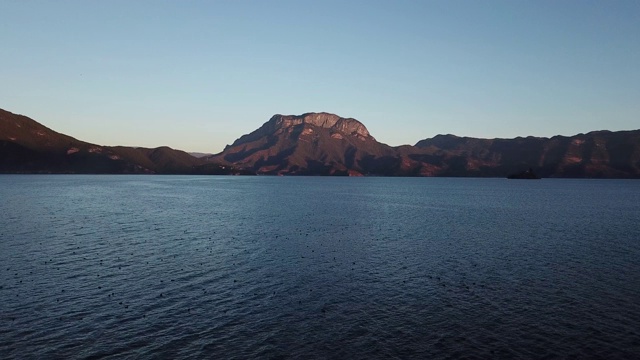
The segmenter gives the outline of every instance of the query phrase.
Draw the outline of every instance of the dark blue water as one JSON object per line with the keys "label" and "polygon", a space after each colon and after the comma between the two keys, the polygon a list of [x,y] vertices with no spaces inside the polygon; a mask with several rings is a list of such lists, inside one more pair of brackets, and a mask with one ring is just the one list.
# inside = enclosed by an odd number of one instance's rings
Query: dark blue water
{"label": "dark blue water", "polygon": [[392,358],[632,358],[640,355],[640,181],[598,180],[561,180],[519,181],[496,179],[243,177],[132,176],[0,176],[0,357],[4,359],[103,358],[328,358],[351,359]]}

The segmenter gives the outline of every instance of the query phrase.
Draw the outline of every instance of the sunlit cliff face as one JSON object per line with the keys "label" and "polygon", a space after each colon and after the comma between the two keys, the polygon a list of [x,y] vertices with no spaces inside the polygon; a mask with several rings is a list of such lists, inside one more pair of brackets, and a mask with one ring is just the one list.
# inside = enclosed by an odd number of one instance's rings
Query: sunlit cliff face
{"label": "sunlit cliff face", "polygon": [[355,136],[364,139],[373,139],[364,125],[355,119],[349,118],[343,118],[333,114],[327,113],[307,113],[299,116],[291,115],[274,115],[268,122],[274,129],[283,128],[287,128],[302,124],[308,124],[324,128],[335,130],[345,134]]}

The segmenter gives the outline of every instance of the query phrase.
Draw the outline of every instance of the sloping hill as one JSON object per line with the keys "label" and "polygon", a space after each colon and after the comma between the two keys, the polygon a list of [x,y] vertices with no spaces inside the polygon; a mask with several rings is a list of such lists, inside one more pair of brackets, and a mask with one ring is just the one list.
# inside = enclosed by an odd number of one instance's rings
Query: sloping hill
{"label": "sloping hill", "polygon": [[0,109],[0,173],[77,173],[140,174],[226,174],[238,171],[233,168],[212,163],[194,157],[185,152],[165,147],[150,149],[117,146],[113,147],[91,144],[54,131],[25,116],[16,114]]}

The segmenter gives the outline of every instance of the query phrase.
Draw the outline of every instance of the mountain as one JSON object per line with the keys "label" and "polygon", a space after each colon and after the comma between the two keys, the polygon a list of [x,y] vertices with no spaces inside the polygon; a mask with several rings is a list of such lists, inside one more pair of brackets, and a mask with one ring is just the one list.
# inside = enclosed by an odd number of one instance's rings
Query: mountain
{"label": "mountain", "polygon": [[195,158],[185,152],[165,147],[151,149],[118,146],[113,147],[91,144],[54,131],[25,116],[16,114],[0,109],[0,173],[93,173],[126,174],[225,174],[238,171],[228,166],[223,166]]}
{"label": "mountain", "polygon": [[442,164],[447,164],[442,169],[441,176],[503,176],[524,171],[530,168],[541,177],[635,178],[640,178],[640,130],[611,132],[607,131],[596,131],[569,137],[557,136],[550,138],[532,137],[509,139],[481,139],[448,135],[439,135],[433,138],[419,141],[415,146],[425,153],[437,157]]}
{"label": "mountain", "polygon": [[353,118],[344,118],[328,113],[308,113],[297,116],[277,114],[252,133],[242,136],[232,144],[226,147],[222,153],[209,157],[210,161],[222,162],[249,169],[261,174],[320,175],[334,175],[393,174],[393,165],[387,161],[395,161],[396,153],[392,147],[378,142],[371,136],[363,124]]}
{"label": "mountain", "polygon": [[567,137],[557,136],[550,138],[532,137],[509,139],[481,139],[451,135],[439,135],[433,138],[421,140],[413,146],[407,145],[394,147],[378,142],[358,120],[327,113],[308,113],[300,115],[275,115],[258,129],[239,138],[220,153],[206,158],[212,161],[243,167],[260,174],[299,175],[350,175],[403,176],[452,176],[503,177],[532,169],[538,176],[549,177],[636,178],[640,178],[640,130],[615,132],[599,131]]}
{"label": "mountain", "polygon": [[95,145],[54,131],[28,117],[0,109],[0,173],[88,173],[123,174],[253,174],[298,175],[389,176],[447,176],[502,177],[529,172],[542,177],[640,178],[640,130],[628,131],[596,131],[569,137],[555,136],[550,138],[532,137],[509,139],[482,139],[441,134],[412,145],[394,147],[378,142],[358,120],[327,113],[308,113],[300,115],[275,115],[258,129],[238,139],[218,154],[198,157],[168,147],[148,148]]}

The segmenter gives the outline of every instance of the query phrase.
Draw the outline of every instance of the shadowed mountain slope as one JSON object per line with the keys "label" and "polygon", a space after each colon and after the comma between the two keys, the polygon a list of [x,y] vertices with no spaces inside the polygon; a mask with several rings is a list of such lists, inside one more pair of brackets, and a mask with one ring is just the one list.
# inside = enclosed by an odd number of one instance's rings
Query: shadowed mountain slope
{"label": "shadowed mountain slope", "polygon": [[115,147],[101,146],[85,142],[54,131],[25,116],[16,114],[0,109],[0,172],[5,173],[96,173],[119,174],[135,173],[184,174],[206,174],[229,173],[229,168],[210,163],[196,158],[184,152],[166,147],[161,147],[152,149],[117,146]]}
{"label": "shadowed mountain slope", "polygon": [[439,135],[433,138],[420,141],[415,145],[426,153],[439,157],[443,163],[449,164],[447,169],[443,171],[443,175],[458,176],[501,176],[522,171],[531,168],[541,177],[578,177],[601,178],[640,178],[640,130],[612,132],[608,131],[596,131],[569,137],[557,136],[550,138],[531,137],[510,139],[480,139],[447,135]]}

